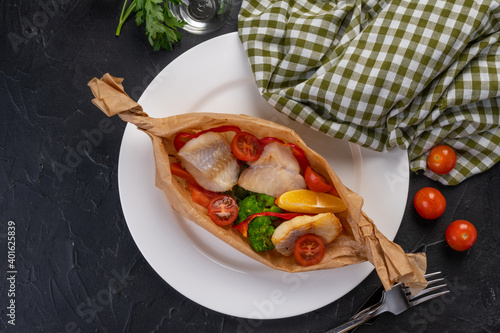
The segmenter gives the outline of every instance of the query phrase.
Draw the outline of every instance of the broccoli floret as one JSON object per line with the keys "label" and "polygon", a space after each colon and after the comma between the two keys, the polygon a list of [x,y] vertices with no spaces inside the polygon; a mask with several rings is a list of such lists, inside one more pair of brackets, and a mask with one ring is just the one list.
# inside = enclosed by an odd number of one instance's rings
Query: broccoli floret
{"label": "broccoli floret", "polygon": [[266,216],[258,217],[253,220],[249,223],[248,230],[248,238],[250,242],[252,248],[257,252],[262,252],[269,251],[274,249],[274,245],[271,238],[275,230],[271,223],[272,223],[271,219]]}
{"label": "broccoli floret", "polygon": [[248,196],[244,199],[239,201],[238,204],[239,211],[237,220],[235,222],[236,226],[237,225],[242,222],[245,218],[252,214],[262,212],[264,208],[264,207],[261,203],[257,201],[256,196],[252,194]]}
{"label": "broccoli floret", "polygon": [[[282,213],[282,209],[275,205],[275,198],[271,196],[264,194],[256,194],[256,196],[257,200],[263,204],[264,206],[263,212],[267,212]],[[279,218],[270,216],[270,218],[273,222]]]}
{"label": "broccoli floret", "polygon": [[[274,204],[275,198],[264,194],[249,192],[251,194],[247,196],[242,200],[237,201],[238,203],[239,212],[238,217],[235,223],[237,225],[243,221],[248,216],[256,213],[265,212],[276,212],[281,213],[282,211],[279,207]],[[272,221],[276,219],[275,217],[271,217]]]}
{"label": "broccoli floret", "polygon": [[264,207],[269,208],[276,205],[273,203],[275,202],[275,198],[271,196],[264,194],[260,193],[256,193],[258,194],[255,194],[257,201],[261,202],[264,206]]}
{"label": "broccoli floret", "polygon": [[[271,240],[272,235],[275,229],[271,222],[277,219],[276,217],[268,216],[263,216],[253,219],[248,226],[247,236],[253,249],[257,252],[264,252],[274,249],[274,245]],[[239,212],[238,217],[234,224],[238,225],[250,215],[263,212],[274,212],[281,213],[282,211],[279,207],[275,205],[275,198],[271,196],[263,194],[251,192],[244,190],[248,194],[241,200],[236,199],[238,203]],[[241,189],[233,188],[232,193],[241,192]]]}

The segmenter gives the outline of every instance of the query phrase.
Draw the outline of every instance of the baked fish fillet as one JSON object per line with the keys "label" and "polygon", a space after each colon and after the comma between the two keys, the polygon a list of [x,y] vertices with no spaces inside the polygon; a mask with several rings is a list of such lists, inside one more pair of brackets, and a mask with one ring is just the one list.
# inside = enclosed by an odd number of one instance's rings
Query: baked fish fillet
{"label": "baked fish fillet", "polygon": [[179,150],[178,155],[182,165],[195,179],[202,187],[208,190],[216,192],[224,192],[230,190],[238,182],[239,166],[237,160],[232,153],[230,145],[220,133],[208,132],[189,141]]}
{"label": "baked fish fillet", "polygon": [[242,172],[237,184],[245,189],[253,192],[262,193],[275,197],[277,197],[288,191],[306,188],[306,184],[304,179],[300,172],[300,166],[289,148],[277,142],[273,142],[266,145],[260,158],[256,161],[251,163],[250,167]]}

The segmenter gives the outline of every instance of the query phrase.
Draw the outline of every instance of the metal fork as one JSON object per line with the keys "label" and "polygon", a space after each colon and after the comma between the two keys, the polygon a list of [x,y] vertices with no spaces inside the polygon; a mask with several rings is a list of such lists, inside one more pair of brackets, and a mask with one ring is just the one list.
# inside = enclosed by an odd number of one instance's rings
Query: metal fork
{"label": "metal fork", "polygon": [[[397,315],[412,307],[435,298],[443,295],[449,292],[448,289],[434,293],[433,292],[446,287],[448,284],[440,284],[436,286],[431,286],[444,281],[444,278],[438,278],[427,282],[429,286],[416,295],[412,295],[408,287],[401,283],[395,284],[392,289],[383,292],[382,298],[380,302],[358,313],[348,322],[334,329],[327,332],[328,333],[337,333],[346,332],[385,312],[389,312]],[[433,277],[442,273],[440,272],[433,272],[435,273],[426,274],[425,278]]]}

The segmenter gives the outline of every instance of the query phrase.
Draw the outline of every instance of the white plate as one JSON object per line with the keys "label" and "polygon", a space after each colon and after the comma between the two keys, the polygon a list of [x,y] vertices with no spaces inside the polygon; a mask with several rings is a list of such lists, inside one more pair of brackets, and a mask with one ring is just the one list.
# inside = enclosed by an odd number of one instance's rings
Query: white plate
{"label": "white plate", "polygon": [[[186,297],[208,308],[226,314],[245,318],[272,319],[294,316],[309,312],[335,301],[358,285],[374,268],[369,262],[331,270],[291,274],[271,269],[245,256],[173,211],[162,192],[154,186],[155,169],[150,138],[128,123],[123,137],[119,162],[119,190],[124,214],[131,233],[141,252],[156,272],[170,285]],[[381,231],[391,240],[395,237],[405,209],[409,180],[408,164],[406,152],[376,153],[342,141],[333,139],[288,119],[270,107],[257,92],[249,64],[235,32],[209,40],[188,51],[165,68],[147,88],[139,102],[150,116],[159,117],[190,112],[242,113],[271,120],[288,126],[297,131],[309,146],[324,156],[346,185],[366,198],[364,210],[372,217]]]}

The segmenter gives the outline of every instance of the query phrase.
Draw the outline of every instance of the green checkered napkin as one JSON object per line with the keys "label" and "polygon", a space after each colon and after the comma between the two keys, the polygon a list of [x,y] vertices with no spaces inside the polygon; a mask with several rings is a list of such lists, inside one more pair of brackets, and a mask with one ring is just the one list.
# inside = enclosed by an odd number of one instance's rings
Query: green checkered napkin
{"label": "green checkered napkin", "polygon": [[457,167],[447,175],[439,176],[427,170],[426,175],[445,184],[457,184],[467,177],[486,170],[500,160],[500,93],[500,5],[498,1],[474,0],[440,1],[432,0],[294,1],[244,0],[239,15],[239,35],[252,66],[256,81],[262,95],[278,110],[295,119],[334,137],[348,140],[378,151],[384,151],[396,147],[408,150],[412,170],[425,169],[428,151],[437,144],[448,144],[456,150],[458,157]]}

